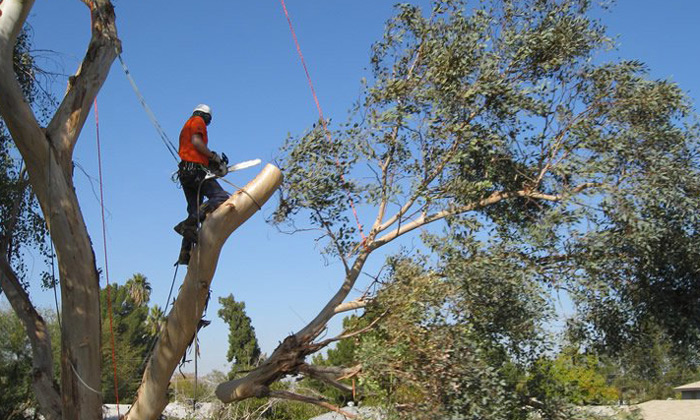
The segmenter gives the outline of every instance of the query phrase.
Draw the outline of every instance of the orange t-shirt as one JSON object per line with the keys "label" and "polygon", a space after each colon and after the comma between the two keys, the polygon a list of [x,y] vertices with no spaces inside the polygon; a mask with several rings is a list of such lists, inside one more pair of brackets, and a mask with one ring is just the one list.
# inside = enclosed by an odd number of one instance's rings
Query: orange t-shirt
{"label": "orange t-shirt", "polygon": [[191,140],[194,134],[200,134],[205,145],[208,144],[207,128],[203,118],[198,116],[191,116],[185,124],[181,131],[179,139],[179,156],[184,161],[200,163],[206,166],[209,162],[208,158],[196,150]]}

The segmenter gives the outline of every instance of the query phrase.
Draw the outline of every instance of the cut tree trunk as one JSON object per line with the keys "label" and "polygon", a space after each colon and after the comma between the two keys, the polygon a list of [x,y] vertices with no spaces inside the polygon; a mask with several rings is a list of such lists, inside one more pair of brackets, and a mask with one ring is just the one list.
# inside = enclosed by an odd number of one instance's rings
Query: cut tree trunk
{"label": "cut tree trunk", "polygon": [[167,393],[170,379],[192,339],[204,310],[222,246],[233,231],[252,216],[271,196],[281,183],[282,177],[281,172],[275,166],[267,164],[254,180],[233,195],[216,210],[208,215],[201,228],[198,243],[192,250],[187,273],[177,298],[167,318],[165,326],[161,331],[152,356],[146,367],[136,400],[124,420],[154,420],[160,415],[168,403]]}

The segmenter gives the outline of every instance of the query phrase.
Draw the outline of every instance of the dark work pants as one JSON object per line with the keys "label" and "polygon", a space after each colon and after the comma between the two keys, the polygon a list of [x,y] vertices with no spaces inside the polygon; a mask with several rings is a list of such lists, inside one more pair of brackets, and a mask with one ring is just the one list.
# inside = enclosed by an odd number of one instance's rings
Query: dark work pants
{"label": "dark work pants", "polygon": [[[207,199],[207,207],[211,210],[218,208],[221,204],[229,198],[229,195],[214,178],[205,179],[206,173],[200,166],[189,162],[181,162],[179,166],[178,176],[187,202],[187,210],[189,223],[195,225],[203,220],[205,214],[201,214],[200,207],[204,201],[205,196]],[[192,242],[183,237],[182,248],[189,251],[192,246]]]}

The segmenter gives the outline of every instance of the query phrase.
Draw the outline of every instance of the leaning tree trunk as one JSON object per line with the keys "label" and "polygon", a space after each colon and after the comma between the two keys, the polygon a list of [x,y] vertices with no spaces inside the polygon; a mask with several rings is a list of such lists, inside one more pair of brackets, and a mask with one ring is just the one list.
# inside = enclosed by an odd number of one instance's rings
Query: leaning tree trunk
{"label": "leaning tree trunk", "polygon": [[[4,0],[0,5],[0,112],[26,164],[30,182],[40,204],[53,241],[58,261],[62,299],[61,318],[62,323],[61,340],[61,396],[62,416],[66,419],[101,419],[101,395],[99,278],[91,243],[79,206],[72,179],[72,152],[93,101],[105,80],[120,47],[116,32],[112,4],[107,0],[91,0],[92,26],[92,37],[85,56],[77,73],[72,77],[64,98],[47,129],[40,127],[16,80],[13,65],[13,49],[18,35],[33,5],[34,0]],[[57,412],[40,398],[41,410],[54,417]]]}
{"label": "leaning tree trunk", "polygon": [[145,370],[136,400],[126,415],[125,420],[146,420],[157,419],[168,403],[167,393],[170,379],[193,337],[204,310],[221,249],[225,242],[232,232],[253,215],[271,196],[281,183],[282,178],[280,170],[269,163],[255,179],[231,197],[206,218],[200,231],[198,244],[192,250],[188,271],[178,296],[167,318],[165,326],[161,331],[152,356]]}

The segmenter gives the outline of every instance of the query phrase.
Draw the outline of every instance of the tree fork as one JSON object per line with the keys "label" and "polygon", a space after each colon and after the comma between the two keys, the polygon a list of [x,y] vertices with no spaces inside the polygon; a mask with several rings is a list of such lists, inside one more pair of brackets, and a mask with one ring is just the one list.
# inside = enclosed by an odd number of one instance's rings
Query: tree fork
{"label": "tree fork", "polygon": [[[33,5],[34,0],[5,0],[0,5],[0,92],[0,111],[16,145],[26,163],[30,181],[44,214],[56,252],[61,280],[62,312],[63,323],[62,340],[61,404],[63,417],[73,419],[93,419],[101,416],[102,396],[98,389],[101,381],[99,286],[99,278],[92,246],[72,183],[72,157],[73,149],[93,101],[104,82],[120,47],[110,0],[93,0],[96,10],[102,11],[99,16],[93,13],[91,39],[85,56],[51,122],[46,130],[41,128],[23,95],[14,73],[12,52],[19,33]],[[51,417],[57,410],[40,399],[41,410]],[[30,340],[39,340],[38,336],[30,335]]]}

